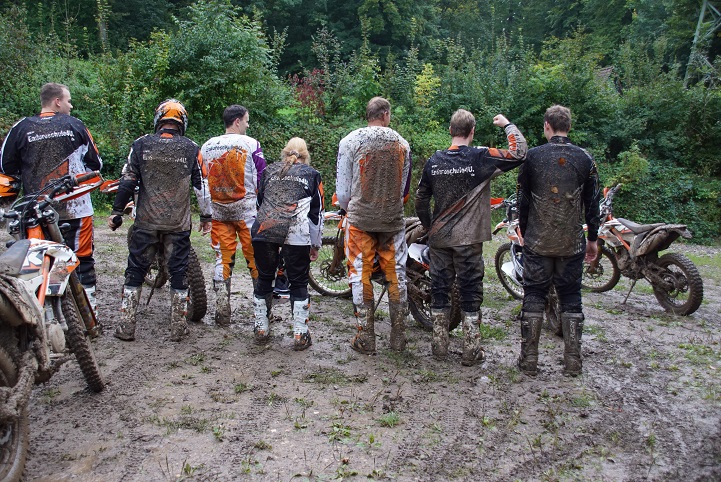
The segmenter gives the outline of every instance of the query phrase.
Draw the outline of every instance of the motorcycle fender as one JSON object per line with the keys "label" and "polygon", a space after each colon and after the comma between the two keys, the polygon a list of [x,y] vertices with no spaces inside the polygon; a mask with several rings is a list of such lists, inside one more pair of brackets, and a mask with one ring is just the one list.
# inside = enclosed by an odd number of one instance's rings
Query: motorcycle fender
{"label": "motorcycle fender", "polygon": [[501,266],[501,270],[517,285],[521,286],[519,278],[516,273],[513,262],[511,261],[507,261]]}
{"label": "motorcycle fender", "polygon": [[637,236],[634,240],[632,248],[634,256],[641,256],[661,251],[667,249],[674,241],[680,237],[690,239],[691,235],[686,226],[678,225],[666,225],[656,228],[649,232]]}
{"label": "motorcycle fender", "polygon": [[52,250],[48,250],[48,254],[55,258],[54,262],[49,274],[49,281],[46,296],[61,296],[64,294],[68,284],[70,275],[79,265],[79,261],[73,251],[65,245],[59,245]]}
{"label": "motorcycle fender", "polygon": [[413,243],[408,246],[408,256],[418,263],[422,265],[427,269],[429,265],[430,261],[429,254],[429,247],[426,245],[417,243]]}
{"label": "motorcycle fender", "polygon": [[27,282],[12,276],[0,275],[0,322],[6,323],[14,327],[20,326],[23,324],[37,325],[43,321],[43,316],[42,309]]}

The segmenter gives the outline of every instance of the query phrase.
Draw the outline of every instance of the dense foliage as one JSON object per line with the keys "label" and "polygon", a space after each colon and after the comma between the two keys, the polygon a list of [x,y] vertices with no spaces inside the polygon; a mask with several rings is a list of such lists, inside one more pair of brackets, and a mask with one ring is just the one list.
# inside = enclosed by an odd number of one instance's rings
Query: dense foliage
{"label": "dense foliage", "polygon": [[[686,70],[701,0],[491,0],[486,2],[383,0],[318,1],[314,0],[125,0],[77,0],[73,2],[42,0],[23,3],[0,1],[0,97],[0,138],[21,117],[38,111],[38,87],[50,80],[70,86],[76,115],[87,123],[97,140],[109,177],[118,174],[133,138],[151,130],[153,109],[163,98],[178,97],[191,113],[188,135],[199,143],[223,131],[220,116],[225,105],[241,102],[251,110],[250,134],[260,139],[269,160],[275,160],[287,139],[295,135],[307,138],[315,166],[322,172],[329,198],[334,188],[335,155],[339,139],[362,124],[365,104],[370,97],[383,94],[394,104],[392,123],[412,144],[416,177],[428,155],[448,144],[447,122],[452,112],[462,106],[477,115],[476,144],[504,145],[503,134],[490,121],[500,111],[517,124],[533,146],[542,144],[542,112],[555,102],[570,106],[574,114],[573,140],[595,154],[604,184],[625,183],[615,209],[638,222],[668,221],[689,223],[698,240],[710,241],[721,236],[721,90],[718,83],[720,39],[714,35],[698,46],[711,64]],[[515,187],[512,172],[494,182],[495,195],[508,195]]]}

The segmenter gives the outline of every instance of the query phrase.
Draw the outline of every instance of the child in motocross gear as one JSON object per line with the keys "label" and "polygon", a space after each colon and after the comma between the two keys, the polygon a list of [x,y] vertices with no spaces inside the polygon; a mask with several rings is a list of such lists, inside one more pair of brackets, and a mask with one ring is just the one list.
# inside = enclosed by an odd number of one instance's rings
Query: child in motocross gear
{"label": "child in motocross gear", "polygon": [[226,326],[231,323],[230,287],[236,252],[239,240],[254,286],[257,279],[257,272],[251,240],[250,229],[256,217],[256,194],[262,173],[267,165],[259,142],[245,134],[249,124],[249,113],[245,107],[238,105],[231,105],[224,110],[223,118],[226,131],[224,135],[211,138],[200,149],[208,168],[208,182],[213,208],[213,215],[211,235],[211,244],[216,253],[216,264],[213,277],[214,289],[216,293],[216,309],[215,320],[217,325]]}
{"label": "child in motocross gear", "polygon": [[294,342],[293,350],[306,350],[312,343],[308,325],[309,312],[308,277],[310,262],[316,260],[322,241],[323,215],[323,188],[320,174],[309,165],[310,158],[305,141],[300,138],[292,138],[281,152],[281,161],[270,165],[265,170],[258,195],[258,214],[252,229],[252,238],[258,272],[258,279],[254,292],[254,310],[255,316],[254,335],[257,343],[266,343],[270,338],[269,318],[272,304],[273,286],[281,250],[290,291],[290,301],[293,320]]}
{"label": "child in motocross gear", "polygon": [[112,212],[107,223],[113,230],[119,226],[116,216],[122,216],[126,205],[133,195],[135,188],[139,186],[135,220],[129,245],[128,266],[126,270],[121,313],[122,321],[114,334],[118,339],[130,341],[135,338],[136,312],[144,278],[156,253],[156,246],[162,242],[166,254],[172,294],[170,341],[180,341],[188,332],[186,319],[188,298],[188,288],[186,275],[190,245],[191,218],[190,213],[190,185],[194,187],[201,212],[201,231],[206,235],[211,229],[211,208],[204,165],[198,145],[184,135],[187,124],[187,114],[183,105],[173,98],[161,103],[156,110],[155,123],[155,133],[138,138],[133,144],[121,177]]}
{"label": "child in motocross gear", "polygon": [[[484,264],[482,254],[483,242],[491,240],[490,216],[490,180],[520,165],[524,160],[527,148],[526,140],[517,127],[501,114],[494,117],[493,124],[504,129],[509,144],[509,150],[484,147],[470,147],[475,131],[475,117],[468,111],[459,108],[451,117],[449,129],[453,144],[447,149],[436,151],[425,165],[416,195],[416,210],[421,223],[428,231],[428,245],[430,249],[430,267],[432,295],[431,309],[434,321],[432,352],[436,358],[443,359],[447,356],[449,340],[448,334],[450,307],[449,293],[457,278],[464,315],[462,325],[464,340],[462,365],[470,366],[483,361],[484,355],[479,332],[483,294]],[[436,200],[432,216],[430,210],[431,196]]]}
{"label": "child in motocross gear", "polygon": [[346,243],[346,255],[349,267],[349,281],[352,291],[357,333],[351,341],[351,348],[363,354],[374,354],[376,350],[374,319],[374,295],[371,281],[374,259],[378,257],[380,267],[388,284],[389,306],[391,321],[390,345],[393,350],[403,351],[406,344],[404,320],[407,310],[406,271],[407,250],[403,209],[410,188],[411,156],[409,144],[399,133],[389,127],[391,115],[389,102],[380,96],[369,100],[366,111],[367,127],[356,129],[339,142],[337,161],[336,195],[341,208],[347,212]]}
{"label": "child in motocross gear", "polygon": [[[571,127],[571,111],[565,107],[557,105],[548,108],[544,116],[544,134],[549,143],[530,150],[518,176],[519,226],[524,240],[524,294],[521,318],[521,353],[517,366],[525,373],[532,376],[537,374],[538,346],[545,304],[551,284],[555,286],[561,306],[561,321],[564,339],[564,374],[577,377],[582,371],[581,352],[581,337],[584,317],[582,311],[581,282],[584,257],[589,261],[595,258],[597,251],[596,242],[600,223],[599,206],[598,174],[594,160],[587,151],[571,143],[567,135]],[[584,234],[584,220],[588,227],[588,243]]]}
{"label": "child in motocross gear", "polygon": [[[4,174],[21,177],[23,190],[26,194],[35,193],[44,187],[47,183],[65,175],[76,175],[102,169],[102,162],[92,136],[82,121],[70,115],[72,107],[70,92],[64,84],[48,83],[41,88],[41,112],[35,116],[23,118],[14,125],[4,140],[0,154],[0,169]],[[94,264],[93,223],[93,209],[89,193],[74,199],[63,202],[57,207],[61,224],[68,224],[70,229],[63,232],[64,241],[76,254],[80,262],[77,272],[81,283],[85,290],[92,309],[96,312],[96,299],[95,294],[96,276]]]}

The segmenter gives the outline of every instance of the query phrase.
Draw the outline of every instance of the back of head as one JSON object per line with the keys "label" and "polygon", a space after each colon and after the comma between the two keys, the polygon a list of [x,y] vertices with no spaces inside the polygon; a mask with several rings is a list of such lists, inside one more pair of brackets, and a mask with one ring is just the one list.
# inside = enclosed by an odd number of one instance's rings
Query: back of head
{"label": "back of head", "polygon": [[241,119],[245,116],[248,110],[245,106],[234,104],[229,106],[224,110],[223,115],[224,126],[227,128],[231,126],[236,119]]}
{"label": "back of head", "polygon": [[567,107],[559,105],[553,105],[546,110],[544,117],[544,121],[548,123],[550,127],[554,132],[563,133],[568,133],[571,128],[571,111]]}
{"label": "back of head", "polygon": [[50,106],[55,99],[63,97],[64,90],[69,90],[66,85],[52,82],[44,84],[41,88],[40,95],[41,107],[45,108]]}
{"label": "back of head", "polygon": [[476,124],[475,118],[472,113],[464,109],[457,109],[452,116],[450,122],[450,133],[452,137],[461,137],[465,138],[470,135]]}
{"label": "back of head", "polygon": [[368,102],[366,112],[366,120],[370,122],[370,121],[382,119],[385,113],[390,111],[391,106],[389,101],[382,97],[374,97]]}
{"label": "back of head", "polygon": [[283,168],[283,172],[286,172],[295,162],[299,161],[307,165],[310,165],[310,157],[306,143],[304,139],[298,137],[294,137],[288,141],[288,142],[281,152],[281,161],[287,165]]}
{"label": "back of head", "polygon": [[154,130],[157,132],[162,125],[168,123],[172,123],[176,125],[182,135],[184,135],[188,124],[188,119],[187,112],[183,104],[179,101],[175,99],[167,99],[159,104],[155,111],[154,126]]}

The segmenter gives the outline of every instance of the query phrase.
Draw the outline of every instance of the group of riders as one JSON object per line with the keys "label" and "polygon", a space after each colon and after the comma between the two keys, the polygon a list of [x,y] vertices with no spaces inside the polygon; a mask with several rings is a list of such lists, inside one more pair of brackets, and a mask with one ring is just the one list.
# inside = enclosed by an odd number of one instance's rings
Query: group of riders
{"label": "group of riders", "polygon": [[[323,185],[303,139],[294,136],[282,150],[279,162],[267,164],[259,141],[245,134],[249,126],[249,111],[241,105],[229,105],[222,114],[225,132],[200,146],[185,136],[189,115],[180,100],[167,99],[155,108],[154,133],[135,139],[122,173],[107,226],[117,229],[130,199],[136,199],[136,217],[129,242],[121,309],[113,336],[129,342],[135,339],[137,309],[144,279],[160,245],[164,249],[172,294],[170,340],[179,341],[187,335],[188,283],[186,274],[190,250],[191,214],[190,185],[194,188],[200,210],[200,232],[209,234],[216,257],[212,286],[216,294],[215,323],[221,327],[231,324],[231,279],[239,243],[253,282],[254,338],[263,345],[271,340],[270,324],[274,285],[280,264],[287,279],[294,332],[293,350],[310,348],[308,276],[310,263],[317,259],[323,234]],[[599,222],[597,169],[590,154],[570,142],[571,114],[569,109],[555,104],[545,112],[543,127],[548,143],[529,150],[520,130],[500,113],[492,122],[505,131],[509,148],[472,147],[476,121],[470,111],[459,109],[450,118],[451,147],[436,151],[425,164],[415,195],[415,206],[428,240],[432,286],[433,357],[444,360],[449,354],[450,287],[456,282],[460,293],[463,339],[461,363],[469,367],[485,360],[480,331],[483,292],[483,242],[490,240],[490,179],[518,167],[519,224],[524,241],[524,296],[520,322],[522,343],[517,367],[531,377],[538,372],[538,346],[546,297],[553,284],[560,300],[564,342],[564,374],[575,376],[581,373],[581,335],[583,327],[581,276],[583,260],[595,258]],[[367,126],[352,131],[339,142],[335,191],[341,208],[347,213],[345,246],[357,334],[350,340],[350,347],[361,354],[376,354],[374,293],[370,278],[376,263],[387,281],[391,327],[390,349],[402,352],[406,348],[405,323],[407,312],[404,205],[410,197],[411,155],[409,143],[390,126],[391,104],[377,96],[366,104]],[[102,169],[102,162],[92,136],[80,120],[70,115],[72,105],[68,87],[50,82],[40,89],[41,113],[16,122],[3,142],[0,158],[1,173],[20,178],[25,193],[36,192],[58,176]],[[88,194],[59,205],[60,219],[71,227],[62,234],[81,262],[77,273],[94,310],[96,279],[93,254],[93,208]]]}

